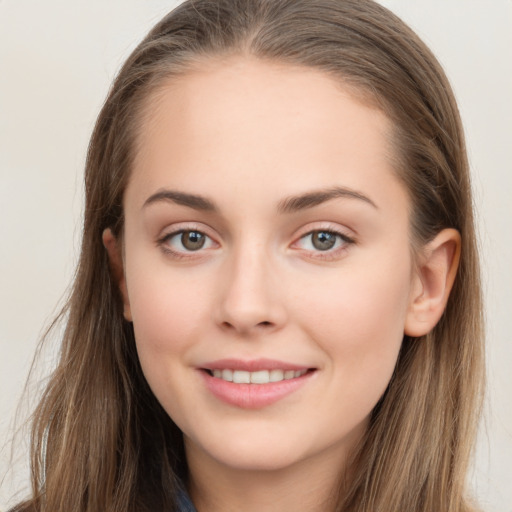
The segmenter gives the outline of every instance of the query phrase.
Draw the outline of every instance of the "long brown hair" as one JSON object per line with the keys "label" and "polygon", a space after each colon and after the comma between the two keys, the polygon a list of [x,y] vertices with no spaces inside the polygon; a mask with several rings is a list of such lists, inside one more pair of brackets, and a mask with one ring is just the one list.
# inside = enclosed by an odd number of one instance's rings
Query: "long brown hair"
{"label": "long brown hair", "polygon": [[179,75],[213,57],[236,54],[314,68],[328,74],[382,110],[394,124],[392,139],[396,172],[411,194],[411,246],[420,247],[445,227],[456,228],[462,236],[461,263],[445,313],[434,330],[422,338],[404,338],[394,375],[385,393],[372,413],[369,430],[353,459],[353,478],[339,498],[337,511],[380,512],[466,512],[472,509],[465,496],[465,481],[481,403],[483,383],[482,306],[469,173],[462,127],[451,88],[438,62],[417,36],[397,17],[371,0],[188,0],[164,18],[132,53],[117,77],[98,118],[89,146],[85,175],[86,203],[81,256],[71,297],[61,317],[67,322],[59,362],[34,417],[32,440],[32,498],[14,509],[42,512],[112,512],[174,510],[178,482],[187,472],[180,432],[156,400],[144,379],[136,354],[132,325],[123,319],[121,302],[102,242],[102,231],[109,226],[118,236],[123,230],[122,200],[137,147],[137,137],[150,95],[173,75]]}

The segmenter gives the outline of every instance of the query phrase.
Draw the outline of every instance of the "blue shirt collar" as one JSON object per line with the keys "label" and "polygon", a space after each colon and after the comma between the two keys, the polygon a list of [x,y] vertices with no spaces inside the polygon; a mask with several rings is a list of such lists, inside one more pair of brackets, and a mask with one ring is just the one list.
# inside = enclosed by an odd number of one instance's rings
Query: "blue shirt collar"
{"label": "blue shirt collar", "polygon": [[187,492],[184,487],[183,487],[178,490],[178,512],[197,512]]}

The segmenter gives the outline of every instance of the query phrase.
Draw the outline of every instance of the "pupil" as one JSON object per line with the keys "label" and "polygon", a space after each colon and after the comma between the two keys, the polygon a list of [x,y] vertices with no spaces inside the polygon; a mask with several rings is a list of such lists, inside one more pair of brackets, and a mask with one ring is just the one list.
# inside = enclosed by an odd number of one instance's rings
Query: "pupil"
{"label": "pupil", "polygon": [[205,236],[201,233],[193,231],[186,231],[181,235],[181,240],[184,247],[189,250],[194,251],[202,248],[205,242]]}
{"label": "pupil", "polygon": [[312,237],[312,241],[313,245],[316,249],[324,251],[331,249],[335,245],[336,239],[336,235],[328,232],[321,231],[313,233]]}

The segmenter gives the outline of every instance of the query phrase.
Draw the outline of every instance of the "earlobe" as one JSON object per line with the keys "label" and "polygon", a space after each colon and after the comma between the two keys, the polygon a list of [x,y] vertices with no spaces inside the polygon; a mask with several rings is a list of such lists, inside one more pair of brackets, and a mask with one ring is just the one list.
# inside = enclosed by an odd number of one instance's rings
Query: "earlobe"
{"label": "earlobe", "polygon": [[460,255],[461,241],[459,231],[450,228],[442,230],[434,239],[425,246],[419,258],[418,266],[415,277],[416,281],[410,301],[404,329],[405,334],[414,337],[418,337],[426,334],[432,330],[438,322],[444,311],[456,276]]}
{"label": "earlobe", "polygon": [[108,255],[112,275],[119,288],[122,298],[124,307],[123,312],[124,318],[128,321],[132,321],[131,311],[128,296],[124,269],[122,249],[118,239],[115,237],[110,228],[108,228],[103,231],[102,238],[103,243]]}

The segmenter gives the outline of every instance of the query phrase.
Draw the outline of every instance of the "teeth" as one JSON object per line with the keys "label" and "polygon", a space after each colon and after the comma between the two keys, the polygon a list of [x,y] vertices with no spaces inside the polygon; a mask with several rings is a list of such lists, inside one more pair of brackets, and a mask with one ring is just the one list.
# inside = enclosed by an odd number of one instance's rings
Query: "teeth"
{"label": "teeth", "polygon": [[234,371],[233,372],[233,382],[236,383],[250,383],[251,372],[245,371],[236,370]]}
{"label": "teeth", "polygon": [[250,382],[256,384],[264,384],[269,383],[269,371],[265,370],[260,371],[252,372],[251,371],[250,378]]}
{"label": "teeth", "polygon": [[224,380],[231,382],[233,381],[233,371],[229,369],[224,369],[223,371],[222,369],[222,374],[221,378]]}
{"label": "teeth", "polygon": [[280,381],[284,379],[284,374],[283,370],[275,369],[277,370],[271,370],[269,373],[269,381],[272,382],[276,382]]}
{"label": "teeth", "polygon": [[261,370],[252,372],[239,370],[223,369],[216,369],[212,371],[214,377],[222,379],[229,382],[233,382],[239,384],[266,384],[300,377],[305,374],[308,370],[282,370],[278,369],[268,370]]}

